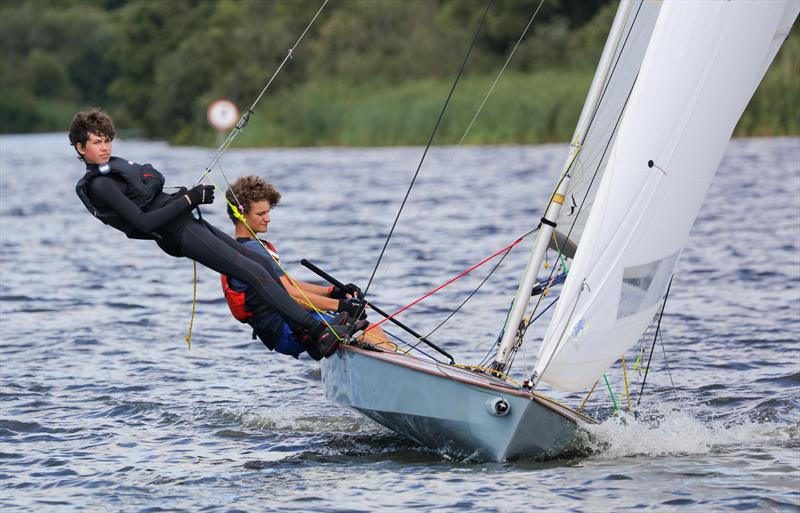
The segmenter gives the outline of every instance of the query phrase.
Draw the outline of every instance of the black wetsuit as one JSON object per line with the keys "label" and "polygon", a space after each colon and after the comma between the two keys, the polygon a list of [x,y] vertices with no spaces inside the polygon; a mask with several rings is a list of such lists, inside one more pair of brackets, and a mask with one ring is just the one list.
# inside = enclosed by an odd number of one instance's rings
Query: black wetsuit
{"label": "black wetsuit", "polygon": [[[186,256],[222,274],[234,277],[250,285],[262,299],[290,325],[309,330],[320,324],[319,320],[302,308],[288,295],[275,274],[268,256],[246,247],[205,221],[191,215],[191,208],[184,195],[185,190],[172,195],[162,192],[163,177],[149,165],[140,165],[112,157],[110,171],[104,169],[98,172],[98,165],[87,164],[87,172],[76,188],[78,194],[92,213],[104,222],[122,231],[131,238],[155,240],[161,249],[174,257]],[[142,189],[147,192],[147,179],[156,175],[161,184],[150,184],[151,193],[141,194]]]}

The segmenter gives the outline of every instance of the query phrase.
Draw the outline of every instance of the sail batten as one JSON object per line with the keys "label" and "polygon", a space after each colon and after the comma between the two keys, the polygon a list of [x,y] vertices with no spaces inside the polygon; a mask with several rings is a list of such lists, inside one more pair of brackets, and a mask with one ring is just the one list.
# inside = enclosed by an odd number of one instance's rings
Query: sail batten
{"label": "sail batten", "polygon": [[[585,219],[577,219],[574,230],[580,239],[572,266],[540,351],[535,372],[539,379],[568,392],[586,389],[633,344],[638,340],[656,314],[677,261],[721,159],[733,129],[783,40],[775,36],[790,27],[800,10],[800,3],[789,1],[762,2],[737,0],[730,2],[665,2],[654,6],[655,19],[650,36],[644,38],[644,48],[635,81],[606,156],[596,164],[605,172],[587,198],[592,207]],[[576,191],[589,182],[572,179]]]}

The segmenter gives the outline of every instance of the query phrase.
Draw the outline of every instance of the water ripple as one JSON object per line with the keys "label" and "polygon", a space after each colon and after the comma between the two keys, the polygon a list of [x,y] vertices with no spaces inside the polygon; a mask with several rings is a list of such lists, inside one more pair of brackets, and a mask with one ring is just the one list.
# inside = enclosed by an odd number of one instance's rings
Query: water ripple
{"label": "water ripple", "polygon": [[[679,263],[663,326],[663,347],[656,346],[638,418],[611,414],[609,391],[597,389],[585,408],[604,420],[586,432],[573,452],[553,461],[490,464],[474,456],[427,450],[325,400],[318,366],[306,358],[296,360],[265,351],[227,311],[215,273],[198,266],[196,312],[190,351],[185,340],[193,302],[194,275],[190,261],[164,256],[153,243],[129,240],[88,216],[72,192],[80,170],[62,134],[0,137],[0,247],[2,251],[0,389],[0,509],[17,512],[62,511],[491,511],[756,510],[797,511],[800,439],[800,265],[800,141],[795,138],[733,140]],[[369,292],[387,311],[401,307],[524,234],[537,223],[567,149],[564,144],[533,147],[461,148],[448,169],[452,148],[434,148]],[[366,284],[421,148],[352,149],[324,148],[304,150],[230,150],[224,166],[230,178],[256,173],[271,179],[285,195],[269,226],[287,267],[301,279],[316,279],[296,263],[306,257],[346,281]],[[480,360],[496,338],[526,259],[528,242],[515,248],[465,310],[431,337],[468,363]],[[194,182],[212,154],[210,150],[123,139],[115,142],[115,152],[148,161],[167,171],[169,186]],[[486,275],[480,268],[401,316],[422,331],[436,326]],[[535,324],[529,330],[524,366],[530,366],[544,328]],[[231,228],[225,212],[215,204],[203,216],[223,229]],[[617,402],[626,403],[619,368],[608,371]],[[15,179],[12,169],[39,169],[48,182]],[[48,231],[31,237],[29,226],[46,214]],[[582,393],[562,398],[579,405]],[[341,183],[353,184],[343,198]]]}

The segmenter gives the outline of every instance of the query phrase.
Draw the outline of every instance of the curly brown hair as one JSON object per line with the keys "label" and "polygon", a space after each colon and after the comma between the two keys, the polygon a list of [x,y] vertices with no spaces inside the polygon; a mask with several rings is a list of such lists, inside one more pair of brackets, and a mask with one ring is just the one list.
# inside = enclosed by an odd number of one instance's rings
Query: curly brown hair
{"label": "curly brown hair", "polygon": [[244,211],[243,214],[247,214],[250,208],[253,203],[265,200],[269,202],[271,208],[277,206],[281,198],[281,194],[275,189],[273,185],[259,177],[251,176],[242,177],[233,182],[226,192],[226,198],[229,203],[226,210],[231,220],[236,224],[237,220],[231,207],[230,204],[237,205],[237,197]]}
{"label": "curly brown hair", "polygon": [[[99,108],[92,108],[91,110],[78,112],[74,117],[69,126],[69,136],[70,144],[75,147],[78,142],[85,147],[90,134],[107,137],[109,141],[115,138],[115,130],[111,118]],[[78,158],[83,160],[83,156],[78,151]]]}

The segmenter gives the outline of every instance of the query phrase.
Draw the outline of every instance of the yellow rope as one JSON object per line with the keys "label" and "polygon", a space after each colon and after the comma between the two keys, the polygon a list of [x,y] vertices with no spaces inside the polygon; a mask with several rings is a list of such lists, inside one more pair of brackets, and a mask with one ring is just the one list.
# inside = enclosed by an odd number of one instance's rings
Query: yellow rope
{"label": "yellow rope", "polygon": [[577,411],[580,413],[588,400],[591,396],[600,380],[599,377],[598,379],[594,384],[589,392],[582,402],[580,406]]}
{"label": "yellow rope", "polygon": [[340,342],[342,341],[338,334],[325,319],[320,310],[315,306],[293,278],[286,271],[282,266],[279,261],[268,249],[247,222],[246,218],[236,205],[229,201],[225,193],[214,181],[207,173],[206,177],[211,183],[221,194],[233,212],[235,217],[243,224],[252,235],[255,240],[257,240],[276,264],[284,273],[292,284],[300,293],[303,297],[302,303],[314,310],[318,314],[320,319],[329,329]]}
{"label": "yellow rope", "polygon": [[624,353],[621,358],[621,362],[623,367],[623,373],[625,384],[625,388],[629,412],[633,411],[632,410],[628,378],[627,377],[627,368]]}
{"label": "yellow rope", "polygon": [[643,350],[642,350],[637,357],[637,358],[632,369],[632,372],[637,370],[638,369],[640,374],[642,373],[641,372],[639,368],[642,358],[643,354]]}
{"label": "yellow rope", "polygon": [[190,343],[192,334],[193,322],[195,317],[197,300],[197,265],[195,261],[193,261],[194,280],[193,285],[193,294],[192,311],[188,328],[188,333],[185,338],[187,345],[187,350],[191,349]]}

